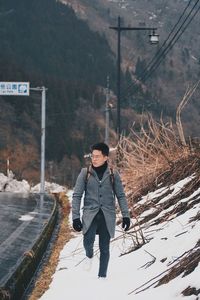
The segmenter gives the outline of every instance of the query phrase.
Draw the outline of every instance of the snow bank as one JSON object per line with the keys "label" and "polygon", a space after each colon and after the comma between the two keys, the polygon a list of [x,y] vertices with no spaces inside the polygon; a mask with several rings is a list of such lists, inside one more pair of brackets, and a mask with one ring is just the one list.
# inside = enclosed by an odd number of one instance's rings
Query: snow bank
{"label": "snow bank", "polygon": [[[61,186],[55,183],[53,183],[45,182],[45,192],[48,193],[54,193],[67,192],[67,191],[66,187]],[[35,185],[35,186],[31,188],[31,192],[34,193],[39,193],[40,189],[40,184],[39,184]]]}
{"label": "snow bank", "polygon": [[[15,179],[14,180],[14,175],[11,170],[8,175],[9,176],[7,176],[2,173],[0,173],[0,192],[6,192],[19,193],[17,192],[24,193],[39,193],[40,191],[40,183],[31,188],[30,184],[25,180],[19,181]],[[67,191],[66,187],[61,186],[55,183],[53,183],[45,182],[45,192],[48,193],[52,193],[67,192]]]}
{"label": "snow bank", "polygon": [[30,192],[30,187],[29,183],[25,180],[19,181],[15,179],[14,180],[14,175],[11,170],[8,175],[9,176],[6,176],[2,173],[0,173],[0,192],[9,192],[18,193],[16,192],[25,193]]}

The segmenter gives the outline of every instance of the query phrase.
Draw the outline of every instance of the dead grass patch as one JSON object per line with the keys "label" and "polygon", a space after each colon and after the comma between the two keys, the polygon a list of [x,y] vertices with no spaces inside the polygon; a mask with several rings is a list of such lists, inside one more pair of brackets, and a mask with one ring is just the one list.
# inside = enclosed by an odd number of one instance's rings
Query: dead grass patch
{"label": "dead grass patch", "polygon": [[194,271],[194,270],[198,265],[200,261],[200,248],[196,249],[195,249],[185,257],[184,257],[173,267],[170,270],[164,277],[160,279],[158,283],[155,287],[162,285],[167,283],[178,276],[183,273],[182,277],[186,276],[192,272]]}
{"label": "dead grass patch", "polygon": [[[172,170],[176,170],[179,165],[179,162],[183,160],[187,160],[191,153],[190,147],[182,144],[180,140],[177,136],[174,127],[171,123],[164,124],[161,120],[160,124],[150,116],[149,117],[148,123],[145,130],[142,124],[140,133],[136,133],[133,129],[129,136],[122,139],[119,145],[120,159],[121,163],[120,164],[123,170],[123,178],[127,192],[128,192],[130,202],[135,202],[143,194],[150,189],[151,191],[155,190],[162,181],[168,177],[171,182],[171,178]],[[183,165],[181,172],[174,173],[173,177],[175,182],[177,181],[176,175],[184,174]]]}
{"label": "dead grass patch", "polygon": [[182,291],[182,294],[185,296],[197,295],[196,296],[200,294],[200,289],[195,289],[197,288],[193,287],[188,286],[187,288]]}

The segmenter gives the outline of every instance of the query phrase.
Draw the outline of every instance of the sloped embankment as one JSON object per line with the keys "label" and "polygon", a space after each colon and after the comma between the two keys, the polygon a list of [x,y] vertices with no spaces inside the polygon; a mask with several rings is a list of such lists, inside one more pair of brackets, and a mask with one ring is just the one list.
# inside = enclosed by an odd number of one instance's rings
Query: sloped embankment
{"label": "sloped embankment", "polygon": [[[164,284],[169,285],[167,290],[174,290],[177,295],[188,296],[193,295],[193,297],[200,296],[200,285],[198,280],[200,273],[200,239],[199,235],[200,229],[200,152],[197,145],[187,145],[183,147],[179,140],[175,145],[175,139],[171,140],[172,134],[170,133],[169,143],[164,144],[166,141],[162,131],[162,138],[157,133],[155,139],[149,138],[149,136],[139,140],[139,146],[126,141],[122,148],[122,152],[128,163],[124,165],[124,179],[127,193],[130,205],[131,214],[134,220],[129,235],[130,239],[134,241],[124,254],[132,252],[143,247],[146,254],[150,256],[151,260],[145,263],[141,268],[151,268],[148,278],[139,286],[128,294],[138,294],[143,293],[153,287],[157,288]],[[152,271],[156,264],[159,271]],[[156,288],[153,292],[156,297]],[[159,253],[156,249],[161,249]],[[144,171],[144,166],[147,166]]]}

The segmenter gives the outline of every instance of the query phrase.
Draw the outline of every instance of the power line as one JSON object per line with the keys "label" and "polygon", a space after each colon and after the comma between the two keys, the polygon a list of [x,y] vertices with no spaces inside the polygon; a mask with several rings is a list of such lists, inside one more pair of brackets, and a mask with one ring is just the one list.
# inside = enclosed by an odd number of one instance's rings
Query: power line
{"label": "power line", "polygon": [[148,64],[143,71],[143,75],[142,73],[141,78],[147,70],[148,72],[148,69],[151,65],[157,58],[157,57],[161,51],[167,43],[167,42],[175,30],[178,25],[185,14],[192,1],[193,0],[190,0],[186,6],[184,10],[176,23],[173,27],[165,41],[164,41],[162,45],[151,60]]}
{"label": "power line", "polygon": [[[197,0],[197,1],[192,8],[187,16],[184,20],[179,28],[167,46],[158,56],[157,59],[143,76],[144,77],[140,78],[141,81],[145,81],[157,68],[165,57],[167,53],[168,53],[184,32],[197,13],[199,9],[199,7],[193,16],[191,18],[183,29],[181,32],[181,30],[183,26],[186,22],[194,10],[196,5],[198,4],[199,0]],[[180,35],[179,33],[180,31]],[[178,38],[177,36],[178,34]]]}
{"label": "power line", "polygon": [[190,0],[186,6],[184,10],[176,23],[173,27],[165,41],[164,41],[162,45],[159,49],[155,54],[148,64],[143,71],[144,72],[140,75],[142,76],[148,69],[152,63],[156,60],[158,55],[164,47],[172,34],[175,30],[181,20],[186,12],[186,11],[190,5],[192,1],[193,0]]}
{"label": "power line", "polygon": [[[141,80],[144,81],[152,75],[152,74],[157,68],[163,60],[168,53],[176,43],[185,31],[198,12],[200,8],[199,6],[198,8],[192,16],[191,15],[194,10],[196,5],[198,4],[199,0],[197,0],[197,1],[193,7],[189,14],[185,19],[181,26],[172,39],[167,46],[161,53],[158,57],[157,60],[142,77]],[[189,19],[190,15],[192,17]],[[186,22],[186,26],[185,24]]]}
{"label": "power line", "polygon": [[[198,8],[194,14],[187,23],[188,19],[191,15],[199,1],[200,0],[197,0],[186,17],[185,18],[179,28],[176,32],[171,40],[164,50],[162,51],[160,50],[164,47],[171,36],[173,32],[178,25],[192,1],[190,0],[183,12],[176,23],[161,47],[154,57],[145,69],[142,75],[140,76],[140,80],[145,80],[155,71],[167,54],[178,40],[180,37],[184,32],[194,18],[198,12],[200,8]],[[124,91],[123,96],[134,86],[135,86],[135,83],[131,83],[128,87],[126,91]],[[183,25],[187,22],[186,26],[183,29]],[[153,65],[150,67],[151,63]],[[149,68],[148,71],[146,69]]]}

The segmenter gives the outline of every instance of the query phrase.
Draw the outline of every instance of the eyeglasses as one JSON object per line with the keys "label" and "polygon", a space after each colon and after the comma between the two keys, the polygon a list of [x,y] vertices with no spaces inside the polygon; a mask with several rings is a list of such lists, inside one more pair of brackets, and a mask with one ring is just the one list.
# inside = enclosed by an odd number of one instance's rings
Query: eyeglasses
{"label": "eyeglasses", "polygon": [[103,155],[95,155],[91,154],[90,157],[92,159],[99,159],[103,157]]}

